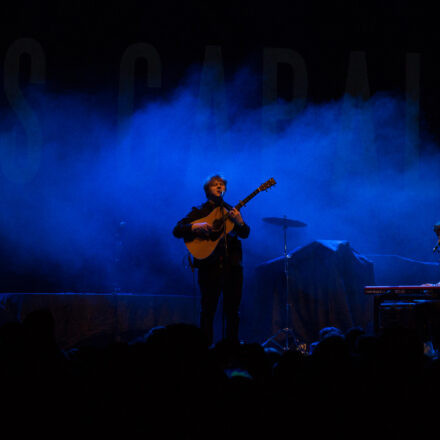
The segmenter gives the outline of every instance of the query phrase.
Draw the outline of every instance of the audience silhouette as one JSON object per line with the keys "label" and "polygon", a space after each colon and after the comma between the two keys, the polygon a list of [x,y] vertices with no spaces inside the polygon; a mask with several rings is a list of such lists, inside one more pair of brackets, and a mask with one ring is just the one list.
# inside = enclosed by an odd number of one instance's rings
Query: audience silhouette
{"label": "audience silhouette", "polygon": [[429,427],[435,411],[431,402],[440,390],[439,359],[424,353],[424,342],[416,331],[406,328],[384,329],[380,334],[372,335],[357,326],[345,332],[333,327],[322,328],[310,354],[292,349],[282,352],[272,348],[264,348],[258,343],[233,343],[224,339],[211,348],[198,327],[182,323],[153,328],[141,337],[129,342],[116,342],[103,347],[84,346],[64,351],[57,347],[54,329],[54,320],[49,310],[39,310],[28,315],[22,323],[10,322],[0,327],[0,372],[4,382],[2,432],[51,435],[119,435],[129,439],[142,437],[203,439],[208,438],[300,438],[304,436],[336,435],[340,438],[361,438],[384,437],[396,439],[421,435]]}

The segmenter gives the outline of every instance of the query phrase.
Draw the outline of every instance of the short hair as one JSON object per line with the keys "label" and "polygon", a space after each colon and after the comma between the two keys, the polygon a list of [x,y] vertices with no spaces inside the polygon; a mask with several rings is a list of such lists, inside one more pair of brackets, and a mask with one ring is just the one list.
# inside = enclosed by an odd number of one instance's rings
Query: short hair
{"label": "short hair", "polygon": [[215,180],[221,180],[224,184],[226,189],[227,183],[227,181],[222,175],[218,174],[214,174],[216,175],[209,176],[205,181],[203,188],[205,192],[206,197],[210,196],[209,195],[209,187],[212,181],[213,182]]}
{"label": "short hair", "polygon": [[440,221],[436,223],[433,228],[434,230],[434,232],[436,232],[440,230]]}
{"label": "short hair", "polygon": [[319,340],[322,340],[328,337],[333,336],[339,336],[343,337],[344,336],[342,331],[339,328],[330,326],[329,327],[325,327],[320,330],[319,333]]}

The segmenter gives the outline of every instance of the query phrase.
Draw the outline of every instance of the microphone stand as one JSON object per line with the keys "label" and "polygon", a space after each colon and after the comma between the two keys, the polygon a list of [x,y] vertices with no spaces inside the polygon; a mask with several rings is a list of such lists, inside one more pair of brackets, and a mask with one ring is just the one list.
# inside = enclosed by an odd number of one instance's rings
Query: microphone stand
{"label": "microphone stand", "polygon": [[[222,226],[223,230],[224,248],[224,252],[222,266],[222,292],[225,284],[225,268],[226,260],[228,256],[227,240],[226,225],[226,218]],[[222,340],[224,340],[226,336],[225,329],[225,318],[224,301],[224,297],[222,293]],[[225,214],[223,194],[221,196],[220,209],[221,215],[223,219]]]}

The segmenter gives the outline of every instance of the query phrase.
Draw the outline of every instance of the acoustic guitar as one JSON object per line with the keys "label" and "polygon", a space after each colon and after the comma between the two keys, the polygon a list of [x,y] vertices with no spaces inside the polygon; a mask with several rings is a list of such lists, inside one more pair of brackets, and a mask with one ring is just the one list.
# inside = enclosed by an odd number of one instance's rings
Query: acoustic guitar
{"label": "acoustic guitar", "polygon": [[[205,222],[212,226],[212,230],[203,237],[197,237],[191,240],[185,242],[186,247],[193,257],[200,260],[204,259],[210,256],[217,246],[220,240],[226,235],[231,232],[234,226],[234,222],[229,217],[228,209],[218,206],[208,216],[194,221],[190,224]],[[276,184],[274,178],[271,178],[261,185],[254,191],[236,205],[235,209],[239,210],[243,207],[253,198],[262,191],[266,191]]]}

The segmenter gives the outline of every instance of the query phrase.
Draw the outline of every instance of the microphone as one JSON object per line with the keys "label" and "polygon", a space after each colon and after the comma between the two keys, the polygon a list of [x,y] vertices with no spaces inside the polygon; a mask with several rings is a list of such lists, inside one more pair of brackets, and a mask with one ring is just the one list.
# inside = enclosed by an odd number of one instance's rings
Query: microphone
{"label": "microphone", "polygon": [[223,197],[225,193],[225,191],[222,191],[221,194],[220,198],[221,197]]}
{"label": "microphone", "polygon": [[436,252],[440,246],[440,240],[439,240],[433,250],[433,252]]}

